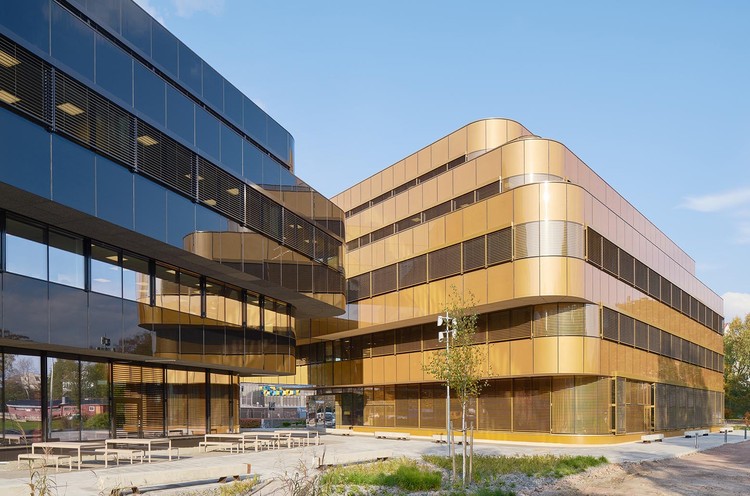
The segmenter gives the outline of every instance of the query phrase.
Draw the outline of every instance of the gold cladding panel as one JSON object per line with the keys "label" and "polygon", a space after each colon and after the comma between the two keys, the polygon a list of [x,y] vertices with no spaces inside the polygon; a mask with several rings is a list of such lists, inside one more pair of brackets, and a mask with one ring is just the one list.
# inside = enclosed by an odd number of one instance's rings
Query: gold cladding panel
{"label": "gold cladding panel", "polygon": [[563,257],[539,257],[539,273],[543,275],[539,279],[539,295],[546,295],[563,296],[567,294],[568,281],[567,280],[567,258]]}
{"label": "gold cladding panel", "polygon": [[600,359],[601,353],[600,338],[583,338],[583,372],[587,374],[597,374],[601,373]]}
{"label": "gold cladding panel", "polygon": [[510,342],[502,342],[498,343],[492,343],[488,344],[488,355],[489,375],[494,377],[501,376],[506,376],[510,375]]}
{"label": "gold cladding panel", "polygon": [[472,122],[467,128],[467,155],[477,151],[485,150],[487,148],[486,143],[486,126],[485,121]]}
{"label": "gold cladding panel", "polygon": [[552,374],[558,372],[558,337],[543,337],[533,339],[533,361],[535,374]]}
{"label": "gold cladding panel", "polygon": [[409,353],[409,376],[411,381],[421,381],[425,379],[422,368],[422,363],[423,355],[420,351],[415,353]]}
{"label": "gold cladding panel", "polygon": [[477,186],[476,175],[476,161],[472,160],[451,170],[448,175],[452,175],[453,189],[453,196],[457,196],[475,190]]}
{"label": "gold cladding panel", "polygon": [[[373,360],[371,358],[367,358],[362,360],[362,370],[363,384],[367,385],[369,384],[373,384],[373,377],[372,364]],[[320,382],[316,382],[316,384],[320,384]]]}
{"label": "gold cladding panel", "polygon": [[442,280],[434,281],[429,283],[429,314],[441,313],[444,309],[446,301],[446,280]]}
{"label": "gold cladding panel", "polygon": [[361,182],[361,192],[360,190],[361,198],[361,202],[363,203],[372,199],[371,189],[370,178],[368,178]]}
{"label": "gold cladding panel", "polygon": [[446,163],[449,161],[449,137],[445,137],[434,143],[431,147],[431,165],[430,169],[437,167]]}
{"label": "gold cladding panel", "polygon": [[381,172],[382,189],[384,192],[390,190],[394,188],[393,173],[393,169],[389,167]]}
{"label": "gold cladding panel", "polygon": [[559,373],[564,373],[579,374],[584,372],[584,337],[563,336],[559,336]]}
{"label": "gold cladding panel", "polygon": [[464,127],[452,133],[448,136],[448,161],[466,154],[467,142],[467,129]]}
{"label": "gold cladding panel", "polygon": [[414,253],[414,236],[417,229],[409,229],[399,232],[395,237],[398,241],[398,256],[400,260],[404,260],[412,257]]}
{"label": "gold cladding panel", "polygon": [[489,302],[497,302],[511,300],[513,297],[514,289],[513,276],[514,268],[512,263],[507,263],[490,267],[485,271],[478,271],[486,273],[487,281],[487,298]]}
{"label": "gold cladding panel", "polygon": [[516,122],[508,121],[507,124],[507,137],[508,141],[512,140],[518,137],[528,135],[528,132],[523,126]]}
{"label": "gold cladding panel", "polygon": [[501,159],[502,155],[500,151],[496,150],[487,153],[476,158],[476,177],[477,185],[481,186],[500,179],[501,169]]}
{"label": "gold cladding panel", "polygon": [[567,191],[567,203],[566,201],[567,211],[566,216],[568,221],[581,224],[585,224],[585,197],[583,189],[574,185],[568,184],[566,189]]}
{"label": "gold cladding panel", "polygon": [[567,295],[572,297],[585,298],[585,260],[574,258],[567,258],[567,281],[568,285],[567,290]]}
{"label": "gold cladding panel", "polygon": [[402,217],[405,213],[409,212],[409,196],[408,192],[406,193],[401,193],[395,197],[396,205],[395,205],[397,217]]}
{"label": "gold cladding panel", "polygon": [[476,270],[463,275],[464,283],[464,300],[469,301],[469,296],[473,294],[476,305],[481,305],[487,303],[487,270]]}
{"label": "gold cladding panel", "polygon": [[[434,359],[438,352],[437,350],[423,351],[423,363],[428,364]],[[423,370],[423,377],[425,381],[433,381],[437,379],[431,374]]]}
{"label": "gold cladding panel", "polygon": [[380,295],[372,298],[372,321],[373,325],[385,323],[385,295]]}
{"label": "gold cladding panel", "polygon": [[463,231],[463,239],[471,239],[487,231],[487,202],[479,202],[461,209],[463,219],[462,223]]}
{"label": "gold cladding panel", "polygon": [[512,263],[514,270],[514,296],[517,298],[532,296],[537,296],[540,294],[539,287],[539,258],[529,258],[516,261]]}
{"label": "gold cladding panel", "polygon": [[409,205],[409,209],[408,211],[409,215],[417,214],[423,210],[422,196],[423,188],[419,187],[414,187],[408,190]]}
{"label": "gold cladding panel", "polygon": [[423,208],[427,209],[437,205],[438,201],[438,188],[436,180],[429,180],[417,186],[422,189],[422,198]]}
{"label": "gold cladding panel", "polygon": [[[432,147],[429,146],[417,152],[416,156],[418,165],[417,170],[419,175],[423,174],[429,171],[433,168],[431,156],[432,156]],[[446,144],[446,151],[447,149],[447,142]]]}
{"label": "gold cladding panel", "polygon": [[385,362],[385,357],[381,356],[377,357],[372,357],[372,377],[373,383],[377,384],[381,384],[385,382],[385,374],[384,370]]}
{"label": "gold cladding panel", "polygon": [[396,355],[388,355],[383,357],[383,374],[384,372],[383,381],[385,383],[392,384],[397,382],[398,378],[397,377]]}
{"label": "gold cladding panel", "polygon": [[397,220],[396,213],[396,198],[390,198],[382,203],[383,209],[382,220],[383,218],[383,225],[388,225],[393,223]]}
{"label": "gold cladding panel", "polygon": [[398,318],[401,320],[409,319],[414,317],[414,288],[407,288],[398,291]]}
{"label": "gold cladding panel", "polygon": [[532,374],[534,369],[533,358],[533,345],[531,339],[523,339],[525,340],[510,341],[510,371],[511,375],[527,375]]}
{"label": "gold cladding panel", "polygon": [[425,252],[429,249],[429,224],[421,224],[411,229],[414,237],[414,254],[417,255],[421,254]]}
{"label": "gold cladding panel", "polygon": [[549,169],[548,164],[548,141],[543,139],[527,139],[523,141],[525,148],[525,158],[524,156],[525,170],[526,174],[538,173],[547,174]]}
{"label": "gold cladding panel", "polygon": [[453,198],[453,178],[451,173],[438,175],[434,180],[437,182],[438,193],[437,198],[438,204],[449,200]]}
{"label": "gold cladding panel", "polygon": [[567,214],[567,185],[564,183],[554,183],[548,182],[540,184],[540,220],[566,220]]}
{"label": "gold cladding panel", "polygon": [[393,292],[385,294],[385,322],[394,322],[398,320],[399,314],[399,299],[398,292]]}
{"label": "gold cladding panel", "polygon": [[502,177],[506,178],[525,174],[524,157],[524,141],[510,143],[502,148]]}
{"label": "gold cladding panel", "polygon": [[373,229],[378,229],[384,225],[384,206],[382,202],[370,208],[371,221],[371,225]]}
{"label": "gold cladding panel", "polygon": [[530,184],[514,189],[512,192],[514,199],[514,223],[519,224],[529,222],[538,221],[540,217],[540,184]]}
{"label": "gold cladding panel", "polygon": [[413,179],[419,175],[418,171],[417,160],[417,154],[412,154],[404,160],[405,177],[403,182]]}
{"label": "gold cladding panel", "polygon": [[493,231],[510,226],[513,219],[513,192],[493,196],[486,201],[487,207],[487,227],[488,231]]}
{"label": "gold cladding panel", "polygon": [[380,240],[368,245],[372,247],[372,257],[371,259],[373,268],[377,268],[381,267],[385,265],[385,244],[384,240]]}
{"label": "gold cladding panel", "polygon": [[[429,230],[428,246],[431,251],[443,247],[446,242],[445,215],[436,219],[434,219],[428,222],[427,226]],[[416,247],[416,238],[415,240],[415,249]]]}
{"label": "gold cladding panel", "polygon": [[549,174],[561,177],[565,177],[565,147],[558,142],[552,141],[548,141],[549,151]]}
{"label": "gold cladding panel", "polygon": [[397,261],[399,255],[398,236],[390,236],[384,239],[384,261],[385,265],[389,265]]}
{"label": "gold cladding panel", "polygon": [[455,211],[445,216],[445,243],[448,245],[452,245],[461,242],[463,239],[463,213],[460,209],[459,211]]}
{"label": "gold cladding panel", "polygon": [[397,187],[397,186],[406,182],[406,170],[405,159],[395,164],[392,168],[393,174],[393,187]]}
{"label": "gold cladding panel", "polygon": [[508,131],[509,121],[502,119],[491,119],[486,121],[486,148],[488,149],[495,148],[506,143],[509,139]]}
{"label": "gold cladding panel", "polygon": [[360,184],[356,184],[350,189],[351,195],[351,201],[353,206],[357,206],[363,203],[363,201],[361,198],[361,188]]}
{"label": "gold cladding panel", "polygon": [[411,380],[410,375],[409,354],[399,354],[395,356],[396,360],[395,374],[396,376],[394,382],[406,382]]}
{"label": "gold cladding panel", "polygon": [[379,196],[384,191],[382,185],[382,177],[381,173],[373,175],[370,179],[370,186],[372,198]]}
{"label": "gold cladding panel", "polygon": [[414,318],[428,315],[429,303],[429,293],[427,284],[421,284],[413,288],[414,292]]}

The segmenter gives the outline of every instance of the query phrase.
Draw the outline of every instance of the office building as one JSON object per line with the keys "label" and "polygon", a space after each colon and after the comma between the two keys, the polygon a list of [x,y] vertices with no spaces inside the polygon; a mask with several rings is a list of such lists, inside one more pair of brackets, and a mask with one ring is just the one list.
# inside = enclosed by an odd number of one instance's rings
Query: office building
{"label": "office building", "polygon": [[[341,317],[296,322],[311,339],[298,348],[297,377],[278,380],[318,386],[318,395],[336,415],[337,426],[352,426],[358,430],[403,430],[418,434],[446,432],[446,387],[428,376],[422,368],[440,344],[436,322],[454,286],[466,298],[473,294],[479,316],[476,343],[490,368],[485,388],[468,412],[480,438],[565,442],[611,442],[653,431],[667,433],[718,424],[723,418],[723,379],[722,300],[695,277],[695,262],[562,143],[536,136],[519,123],[502,119],[488,119],[470,123],[333,197],[346,215],[345,267],[348,285],[346,313]],[[460,405],[454,399],[450,416],[460,426]]]}
{"label": "office building", "polygon": [[294,373],[296,346],[294,320],[342,314],[345,300],[342,260],[343,211],[294,175],[294,142],[291,134],[131,0],[0,0],[0,344],[2,404],[2,439],[11,442],[51,438],[73,440],[126,435],[161,436],[233,431],[239,429],[240,376]]}

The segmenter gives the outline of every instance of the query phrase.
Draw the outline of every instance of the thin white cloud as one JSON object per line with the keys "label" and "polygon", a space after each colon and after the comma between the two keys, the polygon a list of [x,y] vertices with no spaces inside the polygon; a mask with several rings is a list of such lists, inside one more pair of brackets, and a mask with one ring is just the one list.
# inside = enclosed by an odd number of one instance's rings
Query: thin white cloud
{"label": "thin white cloud", "polygon": [[206,12],[213,15],[221,15],[224,9],[224,0],[173,0],[177,15],[181,17],[189,17],[198,12]]}
{"label": "thin white cloud", "polygon": [[681,206],[684,208],[701,212],[716,212],[745,205],[750,203],[750,188],[742,188],[720,193],[695,197],[687,197]]}
{"label": "thin white cloud", "polygon": [[164,19],[159,10],[153,5],[152,5],[150,0],[133,0],[150,15],[163,25],[165,25]]}
{"label": "thin white cloud", "polygon": [[725,321],[728,322],[737,316],[743,319],[748,314],[750,314],[750,293],[727,292],[722,295],[724,302],[724,313]]}

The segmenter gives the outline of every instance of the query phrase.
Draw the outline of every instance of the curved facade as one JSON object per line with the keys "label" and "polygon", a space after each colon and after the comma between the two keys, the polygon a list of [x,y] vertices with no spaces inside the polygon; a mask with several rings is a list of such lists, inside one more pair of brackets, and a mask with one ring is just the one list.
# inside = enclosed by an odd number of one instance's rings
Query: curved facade
{"label": "curved facade", "polygon": [[[299,348],[296,381],[324,386],[318,393],[334,396],[338,423],[365,430],[386,427],[421,433],[439,432],[445,428],[445,388],[424,373],[421,366],[439,345],[435,321],[454,285],[463,295],[474,294],[480,319],[476,342],[489,362],[488,385],[470,410],[482,438],[594,442],[611,442],[613,436],[714,425],[723,419],[723,381],[722,300],[696,278],[694,262],[565,146],[533,135],[518,123],[500,118],[473,122],[332,198],[346,213],[347,310],[344,317],[310,321],[310,342]],[[459,423],[459,405],[452,404],[452,417]]]}
{"label": "curved facade", "polygon": [[2,358],[3,436],[11,440],[47,438],[84,439],[126,434],[146,436],[178,435],[238,429],[239,376],[294,373],[296,350],[295,319],[334,316],[344,311],[345,299],[342,255],[344,212],[294,175],[294,145],[290,134],[131,0],[100,2],[41,0],[18,2],[2,0],[0,24],[0,213],[0,353]]}

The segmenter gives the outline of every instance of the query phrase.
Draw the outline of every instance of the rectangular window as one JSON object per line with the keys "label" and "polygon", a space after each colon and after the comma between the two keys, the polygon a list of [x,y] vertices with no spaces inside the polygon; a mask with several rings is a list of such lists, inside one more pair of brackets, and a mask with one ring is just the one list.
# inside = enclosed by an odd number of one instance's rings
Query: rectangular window
{"label": "rectangular window", "polygon": [[83,252],[83,239],[77,238],[59,233],[53,231],[49,233],[49,281],[82,289],[84,288],[85,272],[84,270],[85,260]]}
{"label": "rectangular window", "polygon": [[122,297],[122,269],[120,265],[120,259],[118,251],[99,245],[92,243],[91,248],[91,291],[118,297]]}
{"label": "rectangular window", "polygon": [[27,224],[8,218],[6,228],[6,271],[47,281],[47,247],[45,241],[45,232],[43,228]]}

